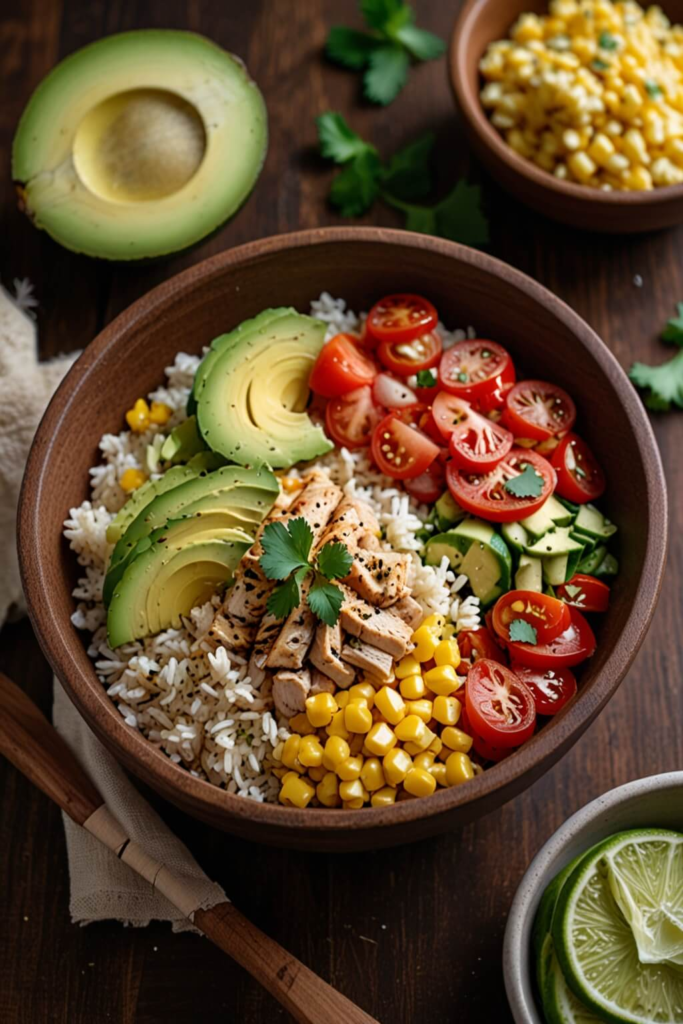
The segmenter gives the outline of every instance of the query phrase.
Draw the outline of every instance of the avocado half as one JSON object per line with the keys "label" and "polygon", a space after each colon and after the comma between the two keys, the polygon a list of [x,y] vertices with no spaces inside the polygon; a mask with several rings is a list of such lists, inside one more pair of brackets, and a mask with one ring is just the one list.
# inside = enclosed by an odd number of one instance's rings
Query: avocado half
{"label": "avocado half", "polygon": [[36,225],[69,249],[102,259],[127,260],[164,255],[189,246],[212,232],[233,214],[252,189],[262,167],[267,145],[267,116],[263,97],[239,60],[199,34],[171,30],[141,30],[106,37],[74,53],[55,67],[37,87],[22,115],[13,143],[12,168],[22,207]]}

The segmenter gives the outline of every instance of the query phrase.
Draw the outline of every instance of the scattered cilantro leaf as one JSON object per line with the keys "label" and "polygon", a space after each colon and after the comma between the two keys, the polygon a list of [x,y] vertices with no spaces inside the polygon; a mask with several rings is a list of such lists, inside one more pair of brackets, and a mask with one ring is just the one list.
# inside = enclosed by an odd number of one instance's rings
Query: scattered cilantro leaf
{"label": "scattered cilantro leaf", "polygon": [[598,72],[603,72],[608,70],[610,66],[609,63],[598,58],[591,61],[590,67],[594,70]]}
{"label": "scattered cilantro leaf", "polygon": [[269,596],[267,602],[267,611],[277,619],[284,619],[299,605],[301,600],[299,579],[297,578],[298,574],[294,574],[285,581],[277,585]]}
{"label": "scattered cilantro leaf", "polygon": [[645,405],[652,410],[661,412],[668,411],[674,406],[683,409],[683,348],[672,359],[658,366],[653,366],[637,362],[633,364],[629,372],[629,377],[635,385],[647,392],[644,398]]}
{"label": "scattered cilantro leaf", "polygon": [[331,27],[326,46],[327,54],[333,61],[353,70],[360,70],[367,66],[372,51],[380,44],[380,40],[365,33],[341,26]]}
{"label": "scattered cilantro leaf", "polygon": [[335,177],[331,185],[329,197],[332,204],[339,209],[342,216],[349,217],[361,216],[371,207],[379,192],[379,172],[380,166],[378,157],[372,153],[364,153],[356,158]]}
{"label": "scattered cilantro leaf", "polygon": [[410,64],[409,53],[402,47],[392,43],[388,43],[373,50],[369,60],[369,68],[364,77],[364,95],[372,102],[382,105],[388,105],[394,100],[406,83]]}
{"label": "scattered cilantro leaf", "polygon": [[360,7],[363,17],[369,27],[382,31],[392,17],[398,13],[402,7],[407,6],[400,0],[361,0]]}
{"label": "scattered cilantro leaf", "polygon": [[337,163],[342,164],[370,152],[376,153],[375,149],[351,129],[343,115],[332,111],[326,111],[315,120],[317,124],[321,155]]}
{"label": "scattered cilantro leaf", "polygon": [[668,320],[665,328],[661,336],[664,341],[676,343],[683,346],[683,303],[677,303],[677,316]]}
{"label": "scattered cilantro leaf", "polygon": [[336,584],[332,583],[317,575],[315,581],[308,592],[308,604],[314,615],[328,626],[334,626],[338,620],[344,597],[342,591]]}
{"label": "scattered cilantro leaf", "polygon": [[287,526],[277,520],[266,525],[261,540],[263,551],[259,561],[264,573],[269,580],[284,580],[299,568],[308,565],[308,558],[313,538],[310,527],[303,517],[291,520]]}
{"label": "scattered cilantro leaf", "polygon": [[423,61],[430,61],[439,57],[445,52],[446,44],[440,37],[426,30],[420,29],[411,23],[397,30],[396,36],[416,60]]}
{"label": "scattered cilantro leaf", "polygon": [[612,51],[617,49],[619,45],[619,39],[607,31],[602,31],[598,40],[598,44],[601,49]]}
{"label": "scattered cilantro leaf", "polygon": [[353,558],[345,544],[338,542],[327,543],[320,551],[317,560],[317,566],[319,573],[331,580],[337,578],[341,579],[348,575],[353,563]]}
{"label": "scattered cilantro leaf", "polygon": [[432,370],[426,369],[428,370],[419,370],[417,373],[417,384],[418,388],[427,388],[434,387],[438,381]]}
{"label": "scattered cilantro leaf", "polygon": [[402,202],[384,192],[383,196],[387,202],[403,211],[406,215],[406,229],[423,233],[435,235],[473,246],[482,246],[489,242],[488,222],[481,209],[481,191],[479,187],[460,180],[445,199],[431,207],[413,205]]}
{"label": "scattered cilantro leaf", "polygon": [[660,98],[663,94],[663,90],[656,81],[649,80],[645,82],[645,88],[647,93],[650,98],[655,99]]}
{"label": "scattered cilantro leaf", "polygon": [[430,161],[436,137],[431,132],[405,147],[394,155],[383,170],[381,175],[382,187],[395,197],[406,201],[422,198],[428,194],[431,188],[431,178]]}
{"label": "scattered cilantro leaf", "polygon": [[523,472],[505,482],[504,487],[507,492],[514,497],[521,498],[526,498],[539,497],[542,492],[544,483],[543,477],[535,471],[534,467],[527,463],[524,468]]}
{"label": "scattered cilantro leaf", "polygon": [[535,645],[537,644],[537,630],[525,620],[521,619],[515,619],[510,622],[509,629],[509,636],[510,640]]}

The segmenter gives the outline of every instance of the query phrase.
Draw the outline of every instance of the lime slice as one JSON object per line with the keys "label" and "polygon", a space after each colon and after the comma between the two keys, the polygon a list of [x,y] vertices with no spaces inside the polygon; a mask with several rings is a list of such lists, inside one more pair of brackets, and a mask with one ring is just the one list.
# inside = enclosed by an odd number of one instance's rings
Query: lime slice
{"label": "lime slice", "polygon": [[547,1024],[602,1024],[603,1018],[599,1017],[580,1002],[568,986],[552,946],[552,939],[547,937],[551,947],[550,961],[545,988],[543,994],[543,1008]]}
{"label": "lime slice", "polygon": [[538,989],[541,994],[545,991],[546,979],[552,953],[552,943],[550,935],[553,917],[561,889],[565,882],[584,855],[580,855],[572,861],[554,877],[543,893],[534,920],[532,932],[532,946],[536,959],[536,976]]}
{"label": "lime slice", "polygon": [[668,843],[678,843],[682,838],[678,833],[645,829],[621,833],[594,847],[577,866],[561,891],[552,926],[553,941],[560,966],[570,988],[578,999],[603,1019],[621,1024],[683,1024],[683,969],[667,963],[641,963],[634,935],[611,891],[609,861],[620,863],[623,856],[633,865],[638,859],[647,875],[655,850]]}

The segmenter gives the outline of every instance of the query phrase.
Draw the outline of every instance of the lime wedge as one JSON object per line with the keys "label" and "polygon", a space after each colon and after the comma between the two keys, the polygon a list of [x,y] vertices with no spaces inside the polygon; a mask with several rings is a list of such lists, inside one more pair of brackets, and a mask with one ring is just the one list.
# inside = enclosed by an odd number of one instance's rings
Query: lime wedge
{"label": "lime wedge", "polygon": [[641,963],[633,933],[614,896],[610,882],[610,863],[629,863],[632,873],[635,862],[641,863],[646,874],[653,860],[659,863],[661,844],[678,843],[683,839],[679,833],[646,829],[620,833],[593,848],[574,870],[561,891],[553,921],[552,932],[556,955],[569,987],[578,999],[603,1019],[625,1024],[683,1024],[683,968],[669,963]]}
{"label": "lime wedge", "polygon": [[567,984],[552,946],[552,939],[548,937],[551,947],[550,961],[545,988],[543,994],[543,1006],[547,1024],[602,1024],[603,1019],[592,1012],[578,1000]]}
{"label": "lime wedge", "polygon": [[560,892],[565,882],[581,859],[581,856],[574,859],[554,877],[543,893],[534,921],[532,932],[532,945],[536,958],[536,975],[538,990],[542,995],[545,989],[546,979],[552,953],[552,943],[550,935],[553,917]]}

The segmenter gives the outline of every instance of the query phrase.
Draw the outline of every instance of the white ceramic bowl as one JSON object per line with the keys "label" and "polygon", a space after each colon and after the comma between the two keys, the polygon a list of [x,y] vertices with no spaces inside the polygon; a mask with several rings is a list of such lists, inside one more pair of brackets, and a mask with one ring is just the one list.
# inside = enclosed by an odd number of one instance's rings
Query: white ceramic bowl
{"label": "white ceramic bowl", "polygon": [[586,805],[565,822],[544,845],[531,863],[516,893],[507,922],[504,941],[503,961],[506,992],[516,1024],[546,1024],[537,1003],[534,980],[535,964],[531,946],[531,932],[536,911],[544,890],[557,873],[575,857],[612,834],[627,829],[642,827],[659,827],[683,831],[683,772],[673,772],[648,777],[628,783],[610,791]]}

